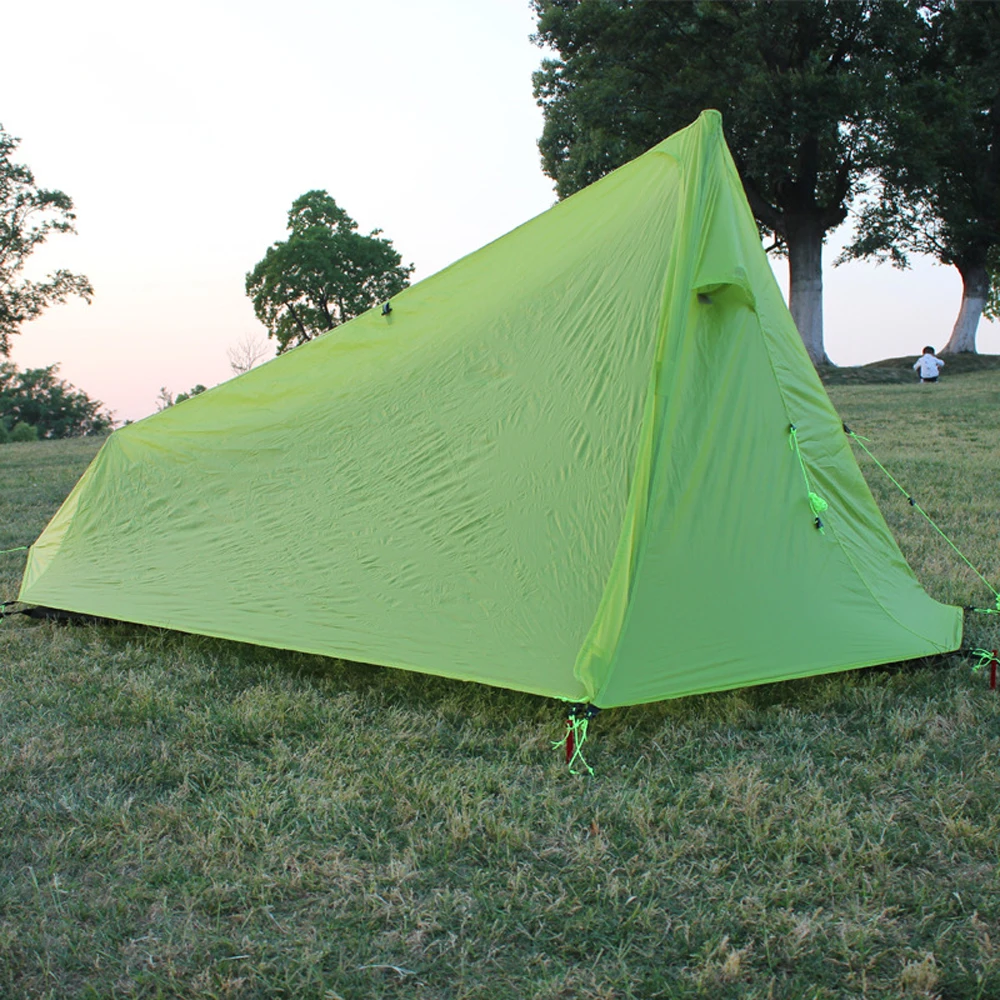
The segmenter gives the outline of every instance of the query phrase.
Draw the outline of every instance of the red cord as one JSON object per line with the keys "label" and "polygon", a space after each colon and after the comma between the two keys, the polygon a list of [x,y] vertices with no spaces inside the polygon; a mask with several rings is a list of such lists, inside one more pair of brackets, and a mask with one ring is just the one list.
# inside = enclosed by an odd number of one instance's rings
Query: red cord
{"label": "red cord", "polygon": [[572,722],[569,718],[566,721],[567,730],[566,743],[566,760],[567,764],[571,761],[574,752],[575,746],[574,732]]}

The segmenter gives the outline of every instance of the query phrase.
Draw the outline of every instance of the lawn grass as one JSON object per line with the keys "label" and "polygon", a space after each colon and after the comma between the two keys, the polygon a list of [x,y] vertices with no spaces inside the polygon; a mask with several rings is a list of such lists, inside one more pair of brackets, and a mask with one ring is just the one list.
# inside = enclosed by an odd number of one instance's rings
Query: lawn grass
{"label": "lawn grass", "polygon": [[[545,998],[994,998],[1000,996],[1000,809],[1000,698],[960,655],[606,712],[592,724],[594,778],[572,777],[547,741],[559,735],[560,707],[547,699],[420,675],[126,625],[67,627],[13,618],[0,627],[0,990],[2,998],[237,997],[541,1000]],[[983,370],[934,385],[837,385],[830,392],[848,422],[993,581],[999,579],[1000,374]],[[94,441],[0,446],[0,549],[32,541],[96,449]],[[989,603],[981,586],[865,459],[873,490],[914,570],[934,597],[958,604]],[[967,645],[1000,645],[997,618],[967,618]],[[0,597],[13,595],[24,559],[21,553],[0,557]]]}

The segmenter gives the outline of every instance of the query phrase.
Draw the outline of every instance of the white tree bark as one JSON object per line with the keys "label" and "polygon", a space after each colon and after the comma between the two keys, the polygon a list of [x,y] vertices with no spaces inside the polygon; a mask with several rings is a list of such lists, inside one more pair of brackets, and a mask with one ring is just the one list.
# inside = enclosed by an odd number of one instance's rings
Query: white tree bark
{"label": "white tree bark", "polygon": [[806,225],[790,228],[787,237],[789,256],[789,308],[810,358],[815,365],[830,363],[824,348],[822,259],[823,233],[819,225]]}
{"label": "white tree bark", "polygon": [[977,353],[976,344],[976,336],[981,315],[987,300],[989,285],[989,276],[985,267],[974,266],[959,270],[963,279],[963,294],[960,309],[950,339],[940,353]]}

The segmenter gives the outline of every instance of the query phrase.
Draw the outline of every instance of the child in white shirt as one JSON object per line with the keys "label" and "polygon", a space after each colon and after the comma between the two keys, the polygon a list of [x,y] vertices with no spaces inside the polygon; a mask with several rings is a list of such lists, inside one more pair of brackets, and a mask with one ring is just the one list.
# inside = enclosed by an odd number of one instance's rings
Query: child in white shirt
{"label": "child in white shirt", "polygon": [[943,361],[935,356],[934,348],[931,346],[926,346],[923,350],[922,355],[912,367],[918,372],[922,383],[930,383],[937,382],[940,370],[944,365]]}

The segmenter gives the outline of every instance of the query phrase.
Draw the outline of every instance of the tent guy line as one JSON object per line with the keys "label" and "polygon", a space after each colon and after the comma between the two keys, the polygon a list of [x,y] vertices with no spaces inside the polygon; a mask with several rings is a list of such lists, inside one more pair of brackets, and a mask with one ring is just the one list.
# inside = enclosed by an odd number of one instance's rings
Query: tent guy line
{"label": "tent guy line", "polygon": [[902,494],[906,499],[911,507],[917,510],[954,551],[959,557],[976,575],[992,594],[996,601],[995,609],[980,608],[972,606],[965,606],[964,611],[989,614],[1000,614],[1000,593],[985,576],[965,555],[944,531],[866,446],[864,442],[870,439],[858,435],[844,422],[843,427],[845,432],[868,456]]}

